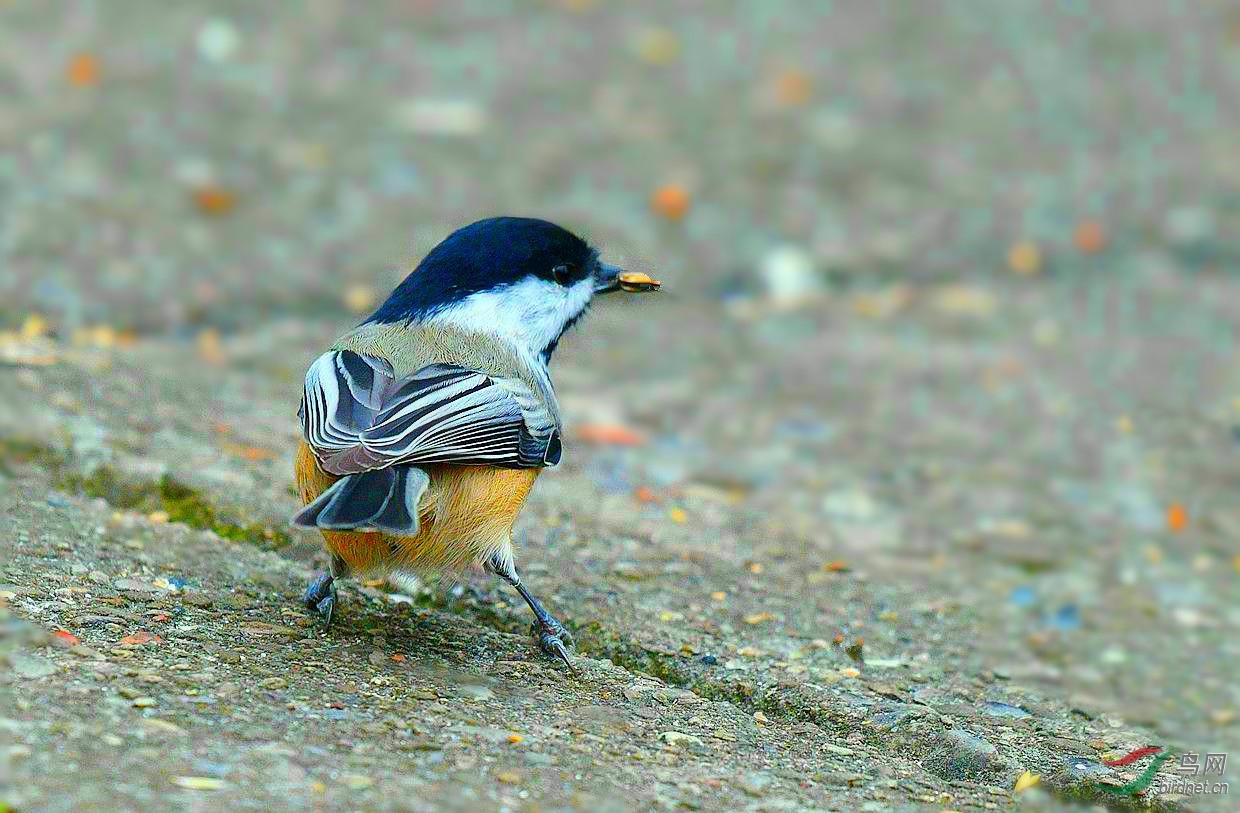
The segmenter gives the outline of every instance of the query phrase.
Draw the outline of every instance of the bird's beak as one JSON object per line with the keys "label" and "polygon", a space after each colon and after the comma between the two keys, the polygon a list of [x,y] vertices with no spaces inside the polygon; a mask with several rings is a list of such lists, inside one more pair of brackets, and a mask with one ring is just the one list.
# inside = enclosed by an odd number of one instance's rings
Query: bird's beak
{"label": "bird's beak", "polygon": [[626,271],[615,266],[600,262],[595,278],[594,294],[602,294],[620,291],[634,293],[660,290],[661,282],[644,273]]}

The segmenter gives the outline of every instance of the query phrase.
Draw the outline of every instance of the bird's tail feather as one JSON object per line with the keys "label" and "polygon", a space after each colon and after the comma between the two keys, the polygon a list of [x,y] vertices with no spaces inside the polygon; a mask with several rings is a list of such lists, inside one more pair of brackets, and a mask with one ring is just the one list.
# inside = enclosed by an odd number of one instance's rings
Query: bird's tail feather
{"label": "bird's tail feather", "polygon": [[421,468],[401,466],[348,475],[337,481],[293,517],[291,522],[295,527],[339,531],[377,531],[404,536],[416,536],[419,526],[418,505],[429,484],[429,477]]}

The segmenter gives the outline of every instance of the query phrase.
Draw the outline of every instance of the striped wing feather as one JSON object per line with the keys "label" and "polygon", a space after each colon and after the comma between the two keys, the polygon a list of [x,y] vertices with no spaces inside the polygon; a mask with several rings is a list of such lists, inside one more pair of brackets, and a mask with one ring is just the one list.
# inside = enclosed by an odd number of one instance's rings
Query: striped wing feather
{"label": "striped wing feather", "polygon": [[345,350],[326,353],[312,364],[307,374],[300,415],[305,437],[326,471],[342,475],[406,464],[437,463],[515,467],[538,467],[558,462],[559,444],[553,422],[516,383],[506,380],[498,381],[482,373],[446,364],[431,365],[397,381],[388,361]]}

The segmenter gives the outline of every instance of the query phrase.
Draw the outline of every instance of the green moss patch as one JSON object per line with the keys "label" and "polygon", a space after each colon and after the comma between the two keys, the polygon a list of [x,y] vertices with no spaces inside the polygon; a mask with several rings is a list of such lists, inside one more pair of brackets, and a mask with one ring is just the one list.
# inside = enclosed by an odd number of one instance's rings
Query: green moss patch
{"label": "green moss patch", "polygon": [[113,468],[104,465],[85,475],[69,471],[69,462],[64,454],[50,447],[13,438],[0,438],[0,472],[12,476],[12,465],[34,464],[49,471],[56,487],[62,490],[104,500],[116,508],[150,513],[160,511],[167,513],[169,521],[182,523],[198,529],[209,530],[225,539],[252,544],[260,548],[272,550],[286,546],[293,541],[284,530],[258,523],[246,523],[213,504],[199,491],[167,474],[156,481],[140,481],[125,477]]}

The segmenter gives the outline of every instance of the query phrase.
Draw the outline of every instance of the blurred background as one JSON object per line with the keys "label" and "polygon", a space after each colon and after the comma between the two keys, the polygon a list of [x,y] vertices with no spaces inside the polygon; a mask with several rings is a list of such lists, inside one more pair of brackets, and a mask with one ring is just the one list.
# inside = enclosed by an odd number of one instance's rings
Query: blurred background
{"label": "blurred background", "polygon": [[1240,110],[1236,78],[1240,14],[1225,3],[1110,2],[926,3],[613,4],[595,0],[493,3],[375,2],[361,12],[337,1],[264,9],[250,3],[8,2],[1,7],[4,222],[0,292],[11,320],[31,307],[69,328],[105,323],[138,330],[247,321],[260,309],[335,307],[385,293],[422,254],[454,227],[488,213],[530,213],[571,224],[617,255],[690,272],[681,293],[704,297],[761,284],[763,268],[807,266],[818,284],[1095,272],[1102,247],[1122,247],[1104,265],[1117,275],[1149,253],[1173,253],[1190,272],[1235,265],[1240,163],[1233,141]]}
{"label": "blurred background", "polygon": [[[1240,745],[1240,602],[1240,363],[1240,9],[1231,3],[1128,0],[869,2],[613,2],[609,0],[208,2],[0,0],[0,391],[10,455],[36,441],[111,479],[84,489],[137,517],[190,518],[148,484],[172,476],[296,563],[311,563],[319,546],[284,529],[300,375],[326,342],[367,314],[434,244],[459,225],[496,213],[547,217],[587,236],[608,259],[661,277],[665,295],[601,304],[558,353],[553,369],[574,437],[562,469],[542,479],[519,530],[534,581],[558,579],[560,617],[585,625],[604,606],[619,633],[734,659],[755,675],[822,682],[850,661],[806,642],[863,639],[874,660],[916,665],[923,679],[903,686],[921,705],[958,706],[965,690],[945,683],[959,671],[982,696],[996,680],[1033,687],[1058,703],[1145,727],[1160,741],[1214,751]],[[1119,741],[1082,748],[1090,759]]]}

